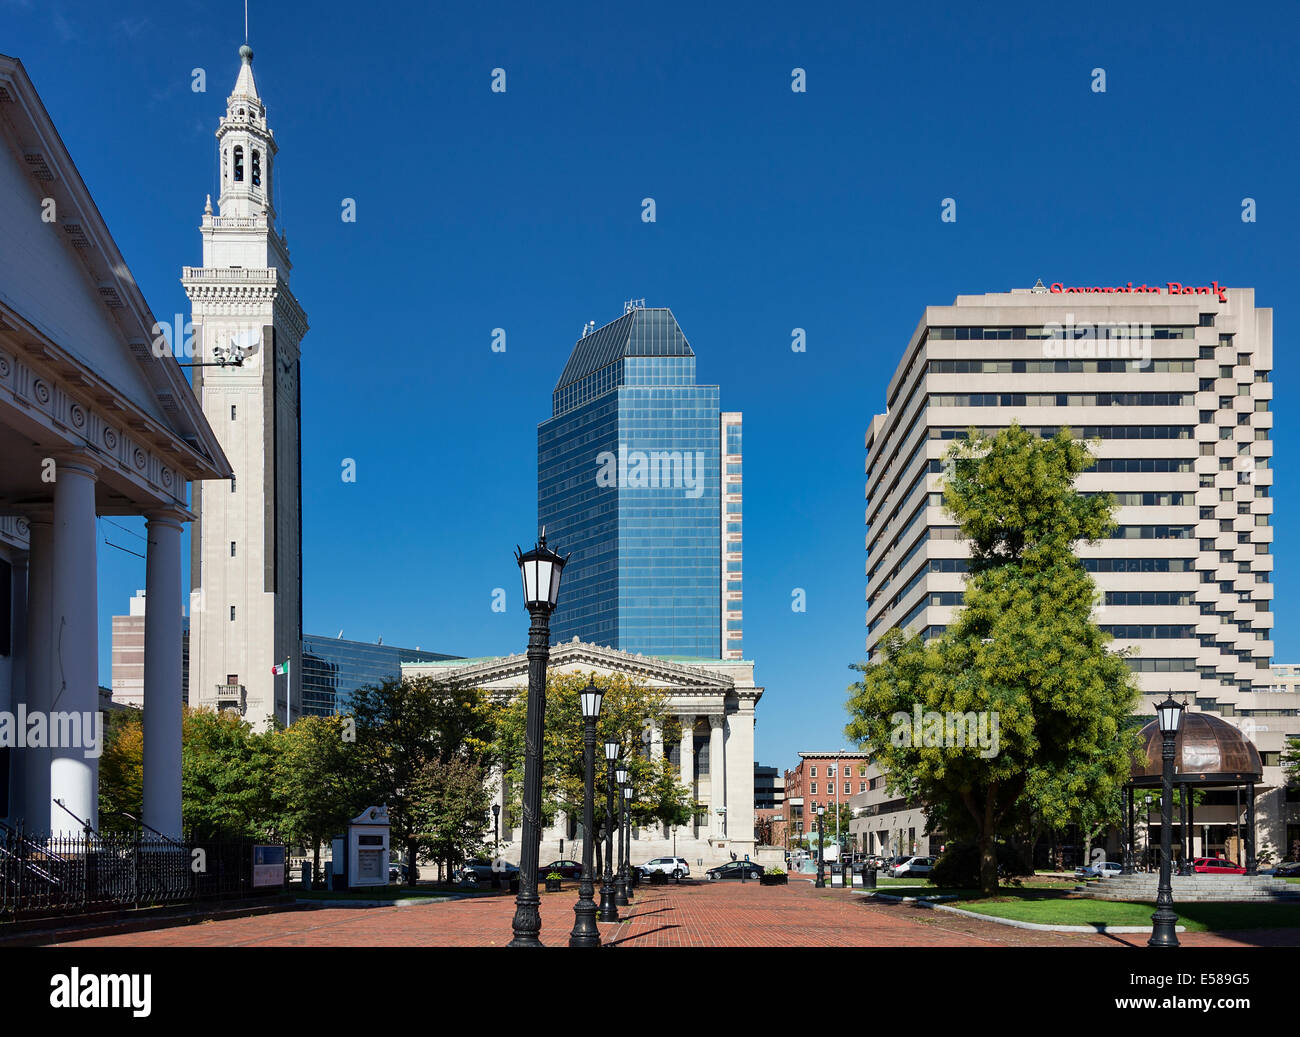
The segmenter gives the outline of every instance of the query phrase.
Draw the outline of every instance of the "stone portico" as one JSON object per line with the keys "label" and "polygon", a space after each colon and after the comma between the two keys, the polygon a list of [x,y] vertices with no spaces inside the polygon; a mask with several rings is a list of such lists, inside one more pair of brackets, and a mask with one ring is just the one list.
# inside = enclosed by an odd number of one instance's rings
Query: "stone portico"
{"label": "stone portico", "polygon": [[[680,779],[703,808],[693,824],[676,828],[641,828],[633,831],[631,857],[635,864],[656,856],[675,854],[686,858],[694,870],[755,853],[753,776],[755,707],[764,690],[754,684],[751,660],[680,660],[645,656],[575,641],[552,647],[549,665],[550,672],[594,674],[598,677],[621,674],[667,696],[669,712],[681,722],[683,736],[677,744],[664,745],[662,730],[651,730],[651,756],[661,758],[665,755],[680,768]],[[509,698],[527,691],[527,657],[522,653],[505,657],[401,664],[403,677],[427,676],[468,682],[492,694]],[[541,863],[561,857],[576,858],[582,844],[573,845],[579,819],[562,816],[542,834]],[[502,827],[502,857],[518,863],[521,829]],[[499,771],[495,785],[495,801],[504,808],[510,793]]]}

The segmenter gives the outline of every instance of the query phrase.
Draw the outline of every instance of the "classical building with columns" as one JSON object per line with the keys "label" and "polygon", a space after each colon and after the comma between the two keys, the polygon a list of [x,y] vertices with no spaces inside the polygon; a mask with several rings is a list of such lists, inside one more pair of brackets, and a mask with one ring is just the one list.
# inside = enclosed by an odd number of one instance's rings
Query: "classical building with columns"
{"label": "classical building with columns", "polygon": [[[680,827],[634,830],[631,857],[634,864],[667,853],[686,857],[693,868],[701,861],[704,867],[754,853],[754,709],[764,690],[753,683],[753,663],[746,660],[674,659],[646,656],[573,640],[552,647],[549,665],[550,672],[593,674],[597,677],[621,674],[667,696],[669,711],[681,721],[683,736],[679,743],[665,745],[657,732],[652,733],[651,753],[679,765],[681,780],[702,808],[693,824]],[[436,679],[463,681],[506,699],[527,692],[527,656],[521,653],[511,656],[402,664],[403,677],[431,676]],[[542,835],[541,862],[561,857],[561,839],[568,857],[579,819],[562,817]],[[521,827],[502,826],[502,857],[518,862]],[[510,795],[500,774],[495,783],[495,796],[505,815]]]}
{"label": "classical building with columns", "polygon": [[[190,480],[229,479],[232,471],[173,354],[157,349],[158,325],[21,62],[0,55],[0,601],[0,711],[13,720],[43,715],[72,736],[78,718],[99,711],[96,522],[99,515],[147,516],[146,589],[149,602],[144,645],[144,821],[167,835],[181,832],[182,528],[193,516],[187,503]],[[97,825],[98,761],[71,737],[56,747],[13,744],[0,751],[0,817],[33,833],[81,832],[82,822]]]}
{"label": "classical building with columns", "polygon": [[[241,351],[241,364],[195,368],[194,391],[235,470],[227,485],[195,486],[194,509],[198,516],[191,539],[191,705],[236,710],[261,731],[273,714],[285,722],[302,715],[302,598],[299,356],[307,317],[289,287],[291,267],[286,238],[275,226],[274,162],[277,146],[253,76],[253,50],[246,45],[240,48],[241,68],[216,132],[220,191],[215,214],[210,197],[202,217],[202,267],[184,267],[182,281],[193,308],[193,337],[204,358]],[[286,672],[272,673],[287,662]]]}

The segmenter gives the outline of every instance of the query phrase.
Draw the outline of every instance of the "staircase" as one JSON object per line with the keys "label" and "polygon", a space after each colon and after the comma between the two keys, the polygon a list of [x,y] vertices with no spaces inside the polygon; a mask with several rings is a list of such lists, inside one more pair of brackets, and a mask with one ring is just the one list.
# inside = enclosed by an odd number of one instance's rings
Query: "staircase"
{"label": "staircase", "polygon": [[[1300,902],[1300,886],[1272,876],[1254,876],[1209,873],[1186,876],[1173,875],[1171,882],[1174,903],[1207,902]],[[1090,898],[1118,901],[1154,902],[1157,897],[1159,877],[1157,872],[1107,877],[1076,887],[1076,891]]]}

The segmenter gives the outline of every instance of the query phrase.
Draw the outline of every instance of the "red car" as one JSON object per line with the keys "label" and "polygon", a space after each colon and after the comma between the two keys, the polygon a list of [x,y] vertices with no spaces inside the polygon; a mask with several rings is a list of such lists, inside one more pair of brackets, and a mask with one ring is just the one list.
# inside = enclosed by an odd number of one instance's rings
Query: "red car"
{"label": "red car", "polygon": [[1203,857],[1193,859],[1193,872],[1198,873],[1212,873],[1245,875],[1246,869],[1222,858],[1207,858]]}

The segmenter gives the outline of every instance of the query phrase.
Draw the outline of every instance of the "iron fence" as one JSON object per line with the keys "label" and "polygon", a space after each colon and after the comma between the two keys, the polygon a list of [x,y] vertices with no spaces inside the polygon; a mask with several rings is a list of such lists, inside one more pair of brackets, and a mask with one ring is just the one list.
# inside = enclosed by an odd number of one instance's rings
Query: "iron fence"
{"label": "iron fence", "polygon": [[[72,914],[133,907],[282,893],[287,875],[277,883],[274,867],[268,880],[267,868],[254,868],[255,847],[268,845],[254,842],[173,841],[164,837],[140,834],[92,834],[46,837],[25,836],[22,831],[0,824],[0,921],[42,914]],[[287,857],[282,846],[274,846],[283,861]]]}

